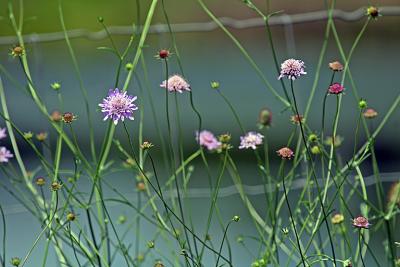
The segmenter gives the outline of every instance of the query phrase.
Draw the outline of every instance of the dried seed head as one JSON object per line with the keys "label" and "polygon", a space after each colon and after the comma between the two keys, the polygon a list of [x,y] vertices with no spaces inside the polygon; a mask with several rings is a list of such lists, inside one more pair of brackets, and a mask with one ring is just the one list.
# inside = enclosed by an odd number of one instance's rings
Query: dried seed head
{"label": "dried seed head", "polygon": [[363,116],[368,119],[372,119],[376,117],[378,114],[378,112],[372,108],[368,108],[364,111]]}
{"label": "dried seed head", "polygon": [[74,122],[72,121],[76,120],[76,116],[73,113],[69,112],[65,112],[62,117],[63,122],[68,124]]}
{"label": "dried seed head", "polygon": [[41,186],[45,185],[46,181],[44,177],[37,177],[36,180],[36,184],[37,186]]}
{"label": "dried seed head", "polygon": [[296,115],[298,114],[291,116],[291,122],[294,124],[298,124],[302,123],[302,125],[305,121],[305,117],[304,119],[303,115]]}
{"label": "dried seed head", "polygon": [[283,159],[290,159],[294,156],[294,152],[289,148],[288,147],[284,147],[280,149],[277,152],[278,156],[279,156]]}
{"label": "dried seed head", "polygon": [[144,182],[138,182],[136,186],[138,191],[142,192],[146,190],[146,186]]}
{"label": "dried seed head", "polygon": [[141,146],[142,149],[144,150],[148,150],[154,146],[153,144],[147,141],[144,141],[142,145]]}
{"label": "dried seed head", "polygon": [[51,190],[53,191],[57,191],[61,189],[62,186],[61,183],[60,183],[57,181],[53,182],[52,182],[51,186]]}
{"label": "dried seed head", "polygon": [[23,46],[17,45],[13,47],[11,53],[12,56],[17,57],[23,56],[25,54],[25,50]]}
{"label": "dried seed head", "polygon": [[168,51],[170,50],[165,49],[161,49],[158,53],[157,57],[160,59],[165,59],[167,58],[172,54]]}
{"label": "dried seed head", "polygon": [[338,72],[343,70],[343,65],[338,61],[334,61],[329,63],[329,67],[332,71],[336,71]]}
{"label": "dried seed head", "polygon": [[376,19],[379,15],[380,17],[380,14],[378,8],[374,6],[371,6],[367,8],[367,15],[374,19]]}

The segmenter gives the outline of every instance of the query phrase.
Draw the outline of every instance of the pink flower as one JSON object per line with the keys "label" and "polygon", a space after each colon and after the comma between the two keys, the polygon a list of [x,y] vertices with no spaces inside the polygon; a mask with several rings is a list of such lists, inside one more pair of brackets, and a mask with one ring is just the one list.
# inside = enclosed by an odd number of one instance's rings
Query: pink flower
{"label": "pink flower", "polygon": [[5,139],[3,138],[7,137],[6,130],[6,128],[0,128],[0,139]]}
{"label": "pink flower", "polygon": [[376,117],[378,114],[378,112],[372,108],[368,108],[364,111],[363,116],[368,119],[372,119]]}
{"label": "pink flower", "polygon": [[302,75],[308,74],[304,71],[305,66],[304,62],[302,60],[290,59],[286,59],[281,65],[281,69],[280,76],[277,78],[280,79],[286,76],[289,79],[294,80],[298,78]]}
{"label": "pink flower", "polygon": [[334,84],[330,85],[328,90],[329,94],[335,94],[337,95],[343,92],[345,88],[339,83],[332,83]]}
{"label": "pink flower", "polygon": [[10,160],[8,159],[13,157],[13,155],[10,151],[5,148],[7,147],[0,147],[0,163],[4,163],[9,161]]}
{"label": "pink flower", "polygon": [[190,84],[188,84],[185,80],[185,79],[178,75],[174,75],[170,77],[169,77],[167,81],[163,81],[160,85],[160,87],[165,88],[167,88],[169,92],[177,92],[181,93],[184,91],[190,91]]}
{"label": "pink flower", "polygon": [[196,139],[199,143],[200,145],[205,147],[210,151],[218,149],[221,145],[221,142],[219,142],[212,132],[211,132],[207,130],[204,130],[200,132],[200,135],[197,131],[196,135]]}
{"label": "pink flower", "polygon": [[111,118],[116,126],[119,120],[124,121],[125,118],[132,120],[134,119],[133,112],[139,108],[133,103],[137,98],[136,96],[132,96],[128,95],[126,91],[120,91],[116,88],[117,89],[110,89],[107,97],[102,100],[104,101],[98,105],[102,108],[101,112],[105,115],[104,120]]}
{"label": "pink flower", "polygon": [[288,147],[284,147],[282,148],[277,151],[276,151],[278,155],[279,156],[283,159],[289,159],[289,160],[294,156],[294,152],[289,148]]}
{"label": "pink flower", "polygon": [[240,144],[239,149],[246,149],[251,148],[255,150],[257,145],[261,145],[263,141],[264,136],[259,133],[255,132],[248,132],[245,136],[241,136],[240,139]]}
{"label": "pink flower", "polygon": [[360,217],[354,218],[352,223],[354,227],[361,228],[363,228],[368,229],[371,224],[369,223],[368,219],[362,216],[358,216]]}

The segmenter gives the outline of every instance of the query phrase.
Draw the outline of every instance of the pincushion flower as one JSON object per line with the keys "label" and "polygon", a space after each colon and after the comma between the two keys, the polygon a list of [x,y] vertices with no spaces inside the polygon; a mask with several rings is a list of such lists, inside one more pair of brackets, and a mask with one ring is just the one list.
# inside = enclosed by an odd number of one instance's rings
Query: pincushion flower
{"label": "pincushion flower", "polygon": [[329,94],[335,94],[337,95],[343,92],[345,88],[339,83],[333,83],[333,84],[329,86],[328,90]]}
{"label": "pincushion flower", "polygon": [[118,88],[114,89],[110,89],[107,97],[102,100],[104,101],[98,105],[102,108],[101,111],[105,116],[103,120],[112,119],[116,126],[119,120],[124,121],[126,118],[132,120],[134,119],[133,115],[134,111],[139,108],[133,103],[137,98],[136,96],[127,95],[127,91],[121,91],[120,92]]}
{"label": "pincushion flower", "polygon": [[7,137],[6,130],[6,128],[0,128],[0,139],[5,139],[3,138]]}
{"label": "pincushion flower", "polygon": [[372,119],[376,117],[378,115],[377,111],[372,108],[368,108],[364,111],[363,116],[368,119]]}
{"label": "pincushion flower", "polygon": [[304,69],[305,69],[305,65],[303,61],[302,60],[290,59],[286,59],[281,65],[281,69],[280,76],[277,78],[280,79],[286,77],[291,80],[295,80],[301,76],[307,74]]}
{"label": "pincushion flower", "polygon": [[220,148],[221,144],[218,140],[214,135],[213,133],[207,130],[204,130],[200,132],[201,133],[196,132],[196,139],[202,147],[203,146],[207,148],[207,150],[212,151],[217,149]]}
{"label": "pincushion flower", "polygon": [[165,88],[167,88],[169,92],[176,92],[183,93],[183,91],[190,91],[190,84],[186,82],[186,80],[182,77],[179,75],[172,75],[174,76],[170,76],[167,81],[163,81],[160,85],[160,87]]}
{"label": "pincushion flower", "polygon": [[255,150],[257,146],[262,144],[264,136],[259,133],[255,132],[248,132],[245,136],[241,136],[240,139],[240,144],[239,149],[246,149],[251,148]]}
{"label": "pincushion flower", "polygon": [[13,157],[13,154],[5,147],[0,147],[0,163],[4,163],[9,161],[9,159]]}
{"label": "pincushion flower", "polygon": [[359,228],[363,228],[368,229],[371,224],[369,223],[368,219],[362,216],[358,216],[360,217],[354,218],[352,223],[354,227]]}
{"label": "pincushion flower", "polygon": [[279,156],[283,159],[289,159],[289,160],[294,156],[294,152],[289,148],[288,147],[284,147],[282,148],[277,151],[276,151],[278,155]]}

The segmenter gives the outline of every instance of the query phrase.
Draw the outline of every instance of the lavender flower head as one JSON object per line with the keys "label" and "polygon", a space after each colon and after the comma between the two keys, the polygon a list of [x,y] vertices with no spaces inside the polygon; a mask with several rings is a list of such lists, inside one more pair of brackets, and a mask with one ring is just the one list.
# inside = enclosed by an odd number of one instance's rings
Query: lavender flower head
{"label": "lavender flower head", "polygon": [[5,148],[7,147],[0,147],[0,163],[5,163],[9,161],[10,160],[8,159],[13,157],[13,155],[10,151]]}
{"label": "lavender flower head", "polygon": [[5,139],[3,138],[7,137],[6,130],[6,128],[0,128],[0,139]]}
{"label": "lavender flower head", "polygon": [[137,98],[136,96],[132,96],[128,95],[126,91],[121,91],[117,88],[115,89],[110,89],[107,97],[102,100],[104,101],[98,105],[102,108],[101,111],[105,116],[103,120],[112,119],[115,125],[117,124],[119,120],[124,121],[125,118],[132,120],[134,119],[133,112],[139,108],[133,103]]}
{"label": "lavender flower head", "polygon": [[167,88],[169,92],[176,92],[183,93],[183,91],[190,91],[190,84],[186,82],[186,80],[182,77],[179,75],[172,75],[174,76],[170,76],[167,81],[163,81],[160,85],[160,87],[165,88]]}
{"label": "lavender flower head", "polygon": [[358,228],[362,228],[367,229],[369,228],[371,224],[369,223],[368,219],[362,216],[358,216],[360,217],[354,218],[352,223],[354,227]]}
{"label": "lavender flower head", "polygon": [[286,76],[289,79],[294,80],[298,78],[302,75],[304,75],[308,73],[303,70],[305,69],[305,65],[303,61],[302,60],[290,59],[286,59],[281,65],[281,69],[280,76],[277,78],[280,79]]}
{"label": "lavender flower head", "polygon": [[261,145],[263,141],[264,136],[259,133],[255,132],[248,132],[245,136],[241,136],[240,139],[240,144],[239,149],[246,149],[251,148],[255,150],[257,145]]}
{"label": "lavender flower head", "polygon": [[221,144],[218,140],[214,135],[213,133],[207,130],[204,130],[200,132],[201,133],[196,132],[196,139],[202,147],[203,146],[207,148],[207,150],[212,151],[217,149],[220,148]]}

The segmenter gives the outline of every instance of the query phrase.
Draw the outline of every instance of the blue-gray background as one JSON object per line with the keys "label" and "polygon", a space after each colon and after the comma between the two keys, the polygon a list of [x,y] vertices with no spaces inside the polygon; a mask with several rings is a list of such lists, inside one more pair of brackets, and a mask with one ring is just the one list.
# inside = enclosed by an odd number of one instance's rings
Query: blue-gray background
{"label": "blue-gray background", "polygon": [[[271,147],[271,154],[285,143],[293,127],[289,120],[290,112],[282,112],[283,107],[269,92],[238,49],[220,29],[210,31],[177,33],[176,38],[186,78],[192,86],[195,102],[204,120],[204,127],[217,133],[232,132],[233,142],[238,143],[240,131],[231,113],[217,93],[210,88],[210,81],[216,80],[220,82],[222,90],[236,108],[245,127],[254,130],[258,112],[261,107],[269,107],[273,113],[273,127],[269,130],[268,137]],[[380,114],[372,126],[376,126],[399,93],[398,75],[400,58],[398,50],[400,43],[400,17],[380,17],[369,25],[352,59],[351,69],[360,93]],[[26,47],[35,85],[50,110],[58,108],[56,93],[49,87],[51,83],[57,81],[61,83],[66,109],[80,116],[74,125],[80,144],[88,148],[88,134],[84,106],[75,72],[64,40],[57,41],[29,43]],[[106,128],[97,105],[113,85],[117,62],[111,54],[95,49],[100,46],[110,46],[109,39],[89,40],[85,38],[76,38],[71,40],[76,53],[85,86],[88,90],[98,148]],[[274,27],[273,32],[279,60],[291,57],[301,58],[306,64],[308,75],[296,82],[296,89],[301,109],[304,109],[312,84],[325,29],[325,21]],[[129,25],[136,20],[136,1],[65,1],[64,7],[67,29],[87,29],[91,31],[101,30],[96,16],[103,16],[108,26]],[[22,211],[6,193],[1,192],[1,200],[6,206],[9,225],[8,255],[22,256],[30,247],[39,232],[38,224],[27,213]],[[8,79],[2,76],[12,118],[22,130],[35,132],[51,130],[31,100]],[[252,27],[245,29],[230,29],[255,60],[275,88],[280,89],[265,31],[263,27]],[[172,48],[168,32],[148,35],[144,51],[150,83],[159,119],[165,122],[164,93],[158,86],[164,78],[162,64],[153,57],[159,48]],[[25,16],[32,19],[26,22],[25,33],[61,32],[57,9],[57,1],[38,0],[25,2]],[[399,122],[400,113],[396,111],[376,141],[377,150],[382,172],[398,172]],[[320,79],[310,115],[307,119],[312,128],[318,129],[321,115],[322,101],[331,73],[327,67],[328,62],[341,57],[332,37],[324,60]],[[165,1],[171,23],[206,22],[210,20],[195,1]],[[346,82],[347,93],[344,97],[339,133],[346,138],[341,153],[352,152],[345,147],[351,147],[357,114],[357,107],[348,82]],[[250,233],[254,227],[237,195],[221,198],[222,216],[227,221],[235,214],[241,214],[244,221],[232,228],[232,242],[238,233]],[[195,148],[194,133],[197,126],[197,119],[190,107],[188,95],[180,95],[179,100],[182,122],[184,129],[185,155],[189,155]],[[251,18],[257,16],[239,1],[205,1],[216,16],[240,19]],[[300,5],[298,1],[271,1],[271,10],[283,10],[288,14],[301,13],[325,9],[323,1],[308,1]],[[352,22],[335,21],[345,50],[349,49],[365,20]],[[0,62],[16,79],[23,83],[23,75],[17,61],[9,56],[11,44],[0,45]],[[241,163],[245,184],[260,184],[254,174],[254,163],[247,160],[251,154],[246,153],[238,154],[235,149],[235,155]],[[157,137],[147,101],[139,98],[139,103],[145,107],[144,137],[157,144]],[[127,174],[108,178],[125,193],[136,199],[133,179]],[[7,17],[7,1],[1,1],[0,7],[2,19],[0,23],[0,38],[14,35]],[[238,266],[248,266],[252,259],[242,248],[235,244],[235,261]],[[367,5],[367,1],[339,1],[336,8],[351,11]],[[193,176],[190,187],[205,188],[209,184],[200,171]],[[35,266],[41,263],[42,242],[33,255],[27,266]],[[205,197],[190,199],[191,207],[196,210],[202,208]],[[194,220],[202,228],[207,208],[202,212],[194,212]],[[128,41],[129,36],[114,36],[117,46],[122,50]],[[140,96],[139,86],[134,77],[129,88],[129,92]],[[334,109],[334,98],[328,98],[328,121],[332,120]],[[166,23],[159,5],[153,23]],[[178,74],[179,68],[173,57],[169,62],[171,71]],[[142,22],[150,1],[141,1]],[[115,216],[124,213],[133,214],[118,206],[112,209]],[[380,6],[400,5],[400,1],[379,1]],[[25,161],[31,161],[31,153],[27,148],[23,153]],[[142,240],[146,240],[151,228],[144,226]],[[118,127],[116,135],[125,140],[122,129]],[[219,228],[215,226],[212,235],[220,238]],[[130,124],[131,129],[138,129],[138,119]],[[228,175],[224,181],[224,187],[231,184]],[[252,198],[256,204],[263,196],[256,196]],[[139,69],[136,76],[143,78],[143,70]],[[265,1],[259,1],[260,6],[265,8]],[[161,128],[165,130],[165,123],[161,122]],[[354,202],[354,209],[358,210],[358,204]],[[64,164],[71,164],[66,157]],[[380,241],[376,240],[377,246],[380,247]],[[122,80],[126,77],[123,71]]]}

